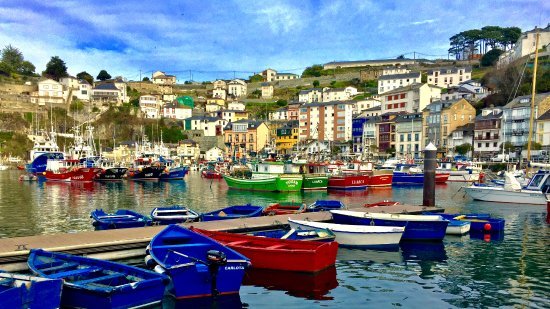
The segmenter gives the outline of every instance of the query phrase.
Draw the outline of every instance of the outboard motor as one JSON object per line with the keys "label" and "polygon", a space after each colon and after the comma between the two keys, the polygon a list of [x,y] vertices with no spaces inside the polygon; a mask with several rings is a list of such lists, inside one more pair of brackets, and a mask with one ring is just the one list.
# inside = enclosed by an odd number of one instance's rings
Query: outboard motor
{"label": "outboard motor", "polygon": [[223,266],[227,264],[227,258],[225,253],[217,250],[208,250],[206,259],[208,264],[209,271],[211,278],[211,292],[213,297],[215,297],[220,293],[217,289],[217,278],[219,267]]}

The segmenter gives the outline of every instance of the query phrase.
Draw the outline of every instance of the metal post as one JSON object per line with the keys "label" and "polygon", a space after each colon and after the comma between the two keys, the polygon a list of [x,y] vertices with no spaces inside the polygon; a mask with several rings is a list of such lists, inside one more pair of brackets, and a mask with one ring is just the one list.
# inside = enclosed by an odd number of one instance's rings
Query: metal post
{"label": "metal post", "polygon": [[437,149],[431,142],[424,150],[424,175],[423,198],[423,206],[428,206],[435,207],[435,175],[437,163],[436,160]]}

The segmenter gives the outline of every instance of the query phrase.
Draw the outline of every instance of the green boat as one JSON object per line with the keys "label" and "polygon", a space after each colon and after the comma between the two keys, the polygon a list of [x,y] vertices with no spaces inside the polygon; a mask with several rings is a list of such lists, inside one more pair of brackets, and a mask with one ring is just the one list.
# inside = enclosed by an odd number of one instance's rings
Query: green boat
{"label": "green boat", "polygon": [[311,168],[304,163],[294,163],[290,162],[286,163],[278,161],[272,162],[266,161],[268,162],[257,162],[252,164],[252,172],[254,176],[259,178],[268,175],[274,176],[283,175],[286,177],[290,176],[301,177],[303,181],[301,190],[326,190],[328,185],[328,178],[327,174],[321,171],[317,173],[312,173]]}
{"label": "green boat", "polygon": [[224,178],[229,188],[234,189],[256,191],[285,192],[289,192],[300,191],[302,187],[303,179],[301,175],[272,175],[274,176],[267,175],[260,177],[254,177],[250,179],[242,178],[237,178],[225,175]]}
{"label": "green boat", "polygon": [[325,174],[304,174],[303,177],[303,182],[302,189],[305,190],[327,190],[328,182],[328,176]]}

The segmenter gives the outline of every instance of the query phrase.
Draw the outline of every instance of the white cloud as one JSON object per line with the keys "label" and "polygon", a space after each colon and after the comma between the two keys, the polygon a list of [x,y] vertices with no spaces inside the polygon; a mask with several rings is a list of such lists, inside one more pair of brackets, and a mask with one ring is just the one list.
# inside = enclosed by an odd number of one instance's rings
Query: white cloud
{"label": "white cloud", "polygon": [[412,25],[418,25],[434,23],[435,22],[439,20],[437,19],[427,19],[425,20],[417,21],[409,23]]}

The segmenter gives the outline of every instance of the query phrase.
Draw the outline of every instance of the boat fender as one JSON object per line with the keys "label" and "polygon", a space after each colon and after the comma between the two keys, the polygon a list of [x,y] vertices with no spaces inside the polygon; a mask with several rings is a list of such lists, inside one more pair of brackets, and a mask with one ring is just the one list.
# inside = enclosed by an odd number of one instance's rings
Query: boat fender
{"label": "boat fender", "polygon": [[92,224],[95,228],[96,227],[99,225],[99,222],[97,221],[93,221]]}
{"label": "boat fender", "polygon": [[148,255],[150,254],[150,245],[147,245],[146,249],[145,250],[145,254]]}
{"label": "boat fender", "polygon": [[161,266],[160,265],[156,265],[153,269],[155,272],[161,274],[165,274],[166,270]]}
{"label": "boat fender", "polygon": [[486,232],[490,232],[492,228],[491,224],[490,223],[486,223],[484,226],[484,231]]}
{"label": "boat fender", "polygon": [[155,260],[153,259],[151,255],[146,255],[144,259],[145,265],[150,268],[154,268],[157,264]]}

